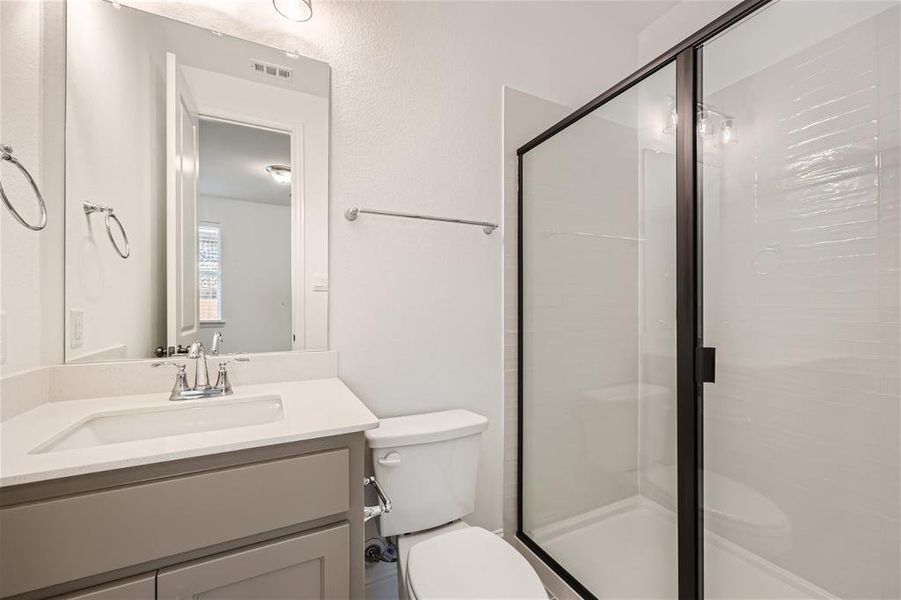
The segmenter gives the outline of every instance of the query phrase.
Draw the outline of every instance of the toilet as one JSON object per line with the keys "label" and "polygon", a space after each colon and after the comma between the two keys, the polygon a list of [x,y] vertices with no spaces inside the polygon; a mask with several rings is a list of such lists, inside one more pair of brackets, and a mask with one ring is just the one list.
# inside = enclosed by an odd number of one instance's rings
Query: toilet
{"label": "toilet", "polygon": [[474,510],[481,435],[489,427],[486,417],[465,410],[452,410],[424,414],[382,419],[379,428],[367,431],[366,438],[371,449],[375,476],[391,501],[393,510],[378,517],[382,537],[397,536],[399,598],[403,600],[490,599],[547,600],[548,596],[538,576],[523,556],[498,536],[482,528],[468,525],[462,519]]}

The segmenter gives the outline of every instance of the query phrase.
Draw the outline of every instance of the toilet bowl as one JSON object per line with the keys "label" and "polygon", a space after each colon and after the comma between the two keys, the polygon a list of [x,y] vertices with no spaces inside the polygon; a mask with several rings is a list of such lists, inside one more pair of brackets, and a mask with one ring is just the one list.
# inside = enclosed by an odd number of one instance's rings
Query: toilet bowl
{"label": "toilet bowl", "polygon": [[544,600],[548,597],[538,576],[523,556],[498,536],[480,527],[471,527],[462,520],[427,532],[400,537],[398,541],[398,581],[401,600],[474,599],[507,599]]}
{"label": "toilet bowl", "polygon": [[375,475],[391,502],[392,510],[379,516],[380,533],[385,537],[397,536],[398,556],[398,590],[401,600],[491,599],[546,600],[547,595],[536,573],[522,555],[498,536],[480,527],[470,526],[461,520],[474,510],[481,433],[489,426],[486,418],[464,409],[383,419],[377,429],[366,431],[366,437],[372,452]]}

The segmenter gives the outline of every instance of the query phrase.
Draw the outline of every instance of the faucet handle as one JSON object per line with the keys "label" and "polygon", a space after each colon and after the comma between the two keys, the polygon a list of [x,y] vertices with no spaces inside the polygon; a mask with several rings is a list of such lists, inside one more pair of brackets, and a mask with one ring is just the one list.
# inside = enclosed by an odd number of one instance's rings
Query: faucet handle
{"label": "faucet handle", "polygon": [[155,368],[159,367],[168,366],[176,367],[180,373],[186,369],[186,365],[183,363],[178,363],[170,361],[162,361],[158,362],[151,363],[150,367],[155,367]]}
{"label": "faucet handle", "polygon": [[219,362],[219,367],[217,381],[215,387],[220,390],[225,394],[229,394],[233,392],[227,369],[227,365],[234,362],[249,362],[251,359],[244,357],[237,357],[231,359]]}
{"label": "faucet handle", "polygon": [[250,358],[244,357],[236,357],[224,361],[220,361],[219,364],[220,370],[226,366],[231,363],[236,362],[250,362]]}
{"label": "faucet handle", "polygon": [[170,396],[170,400],[178,399],[183,392],[190,389],[187,382],[186,365],[182,363],[178,363],[170,361],[159,362],[151,363],[151,366],[155,368],[167,366],[175,367],[177,369],[175,381]]}

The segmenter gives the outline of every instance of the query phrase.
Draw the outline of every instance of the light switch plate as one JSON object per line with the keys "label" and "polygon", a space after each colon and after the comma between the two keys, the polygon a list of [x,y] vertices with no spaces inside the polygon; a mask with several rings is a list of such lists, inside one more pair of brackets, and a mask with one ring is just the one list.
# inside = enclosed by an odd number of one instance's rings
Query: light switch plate
{"label": "light switch plate", "polygon": [[84,311],[80,309],[70,309],[69,324],[69,344],[70,348],[79,348],[83,346],[84,332]]}
{"label": "light switch plate", "polygon": [[313,274],[313,281],[312,290],[319,292],[324,291],[328,291],[329,287],[329,282],[327,274]]}

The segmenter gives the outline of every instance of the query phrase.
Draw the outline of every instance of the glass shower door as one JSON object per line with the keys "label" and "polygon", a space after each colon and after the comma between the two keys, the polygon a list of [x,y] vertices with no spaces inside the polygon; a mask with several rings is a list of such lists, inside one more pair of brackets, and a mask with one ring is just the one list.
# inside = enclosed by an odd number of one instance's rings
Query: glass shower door
{"label": "glass shower door", "polygon": [[706,385],[704,401],[705,571],[707,598],[899,598],[899,570],[899,277],[899,6],[897,2],[783,2],[774,3],[703,45],[703,75],[698,121],[703,208],[704,343],[717,349],[716,384]]}
{"label": "glass shower door", "polygon": [[522,384],[521,536],[580,591],[600,598],[672,598],[676,596],[676,541],[675,230],[675,65],[670,63],[522,155]]}

